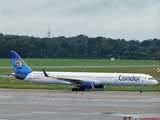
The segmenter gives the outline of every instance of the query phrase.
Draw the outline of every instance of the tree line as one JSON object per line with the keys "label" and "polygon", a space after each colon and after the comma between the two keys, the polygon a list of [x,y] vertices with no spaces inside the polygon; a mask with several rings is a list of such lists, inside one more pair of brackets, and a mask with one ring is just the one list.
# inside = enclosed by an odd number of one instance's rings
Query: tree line
{"label": "tree line", "polygon": [[160,59],[160,39],[156,38],[142,41],[134,40],[127,41],[124,39],[116,39],[101,37],[90,38],[90,37],[84,35],[80,35],[73,37],[66,37],[62,36],[50,38],[40,38],[31,36],[31,37],[27,36],[11,35],[4,35],[0,32],[0,58],[8,58],[7,50],[15,50],[21,57],[26,58],[54,58],[71,59],[69,58],[78,59],[108,59],[113,58],[117,59],[136,60],[143,60]]}

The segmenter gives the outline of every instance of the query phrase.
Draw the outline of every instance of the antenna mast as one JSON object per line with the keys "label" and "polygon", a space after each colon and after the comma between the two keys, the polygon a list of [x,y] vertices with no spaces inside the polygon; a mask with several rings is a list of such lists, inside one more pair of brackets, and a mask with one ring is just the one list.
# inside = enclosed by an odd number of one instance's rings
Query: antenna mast
{"label": "antenna mast", "polygon": [[50,38],[51,33],[50,32],[50,28],[48,28],[48,33],[47,31],[48,35],[48,38]]}

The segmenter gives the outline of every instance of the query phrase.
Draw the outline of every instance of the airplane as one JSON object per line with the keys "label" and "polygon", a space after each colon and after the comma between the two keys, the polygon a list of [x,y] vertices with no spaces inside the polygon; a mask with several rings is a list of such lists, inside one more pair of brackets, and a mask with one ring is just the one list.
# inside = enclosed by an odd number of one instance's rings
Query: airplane
{"label": "airplane", "polygon": [[156,80],[151,76],[146,74],[128,73],[105,73],[85,72],[46,72],[43,68],[42,71],[34,71],[30,69],[30,68],[15,51],[8,51],[15,73],[10,74],[14,76],[18,79],[31,82],[45,84],[61,84],[74,85],[74,88],[70,89],[73,91],[84,91],[85,89],[100,88],[105,88],[106,85],[136,85],[140,86],[140,90],[138,91],[142,92],[143,87],[150,85],[154,85],[158,84],[157,80]]}

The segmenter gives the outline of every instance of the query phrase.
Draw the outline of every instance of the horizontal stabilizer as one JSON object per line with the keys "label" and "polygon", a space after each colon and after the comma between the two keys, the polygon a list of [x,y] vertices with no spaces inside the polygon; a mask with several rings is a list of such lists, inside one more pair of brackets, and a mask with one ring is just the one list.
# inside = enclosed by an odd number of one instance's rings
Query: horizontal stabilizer
{"label": "horizontal stabilizer", "polygon": [[12,74],[4,74],[6,75],[10,76],[9,75],[17,77],[26,77],[24,75]]}

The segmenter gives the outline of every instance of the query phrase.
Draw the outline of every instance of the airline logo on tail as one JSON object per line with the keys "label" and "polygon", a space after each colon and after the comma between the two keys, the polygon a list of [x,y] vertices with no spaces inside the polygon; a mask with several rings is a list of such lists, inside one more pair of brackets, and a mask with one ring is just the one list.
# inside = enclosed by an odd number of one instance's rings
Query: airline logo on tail
{"label": "airline logo on tail", "polygon": [[18,70],[20,70],[23,66],[22,61],[18,60],[16,62],[15,60],[14,67]]}

